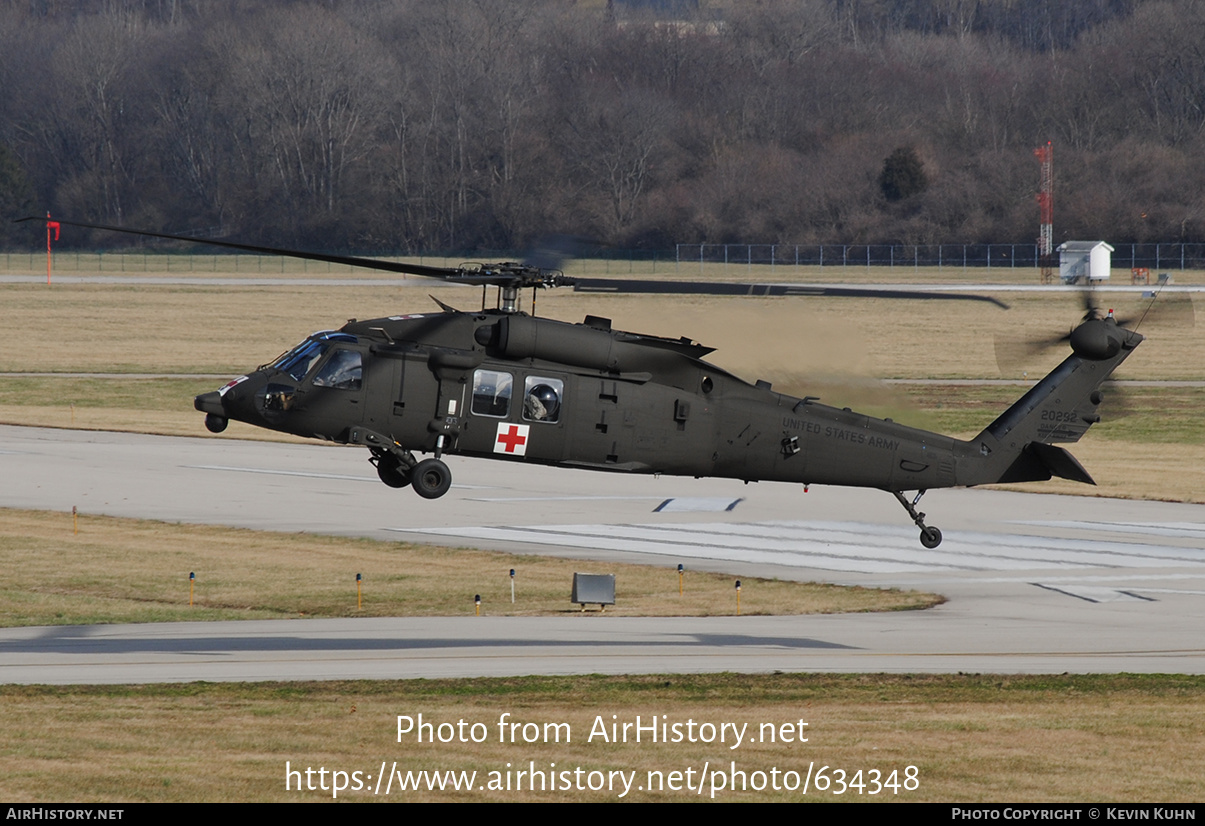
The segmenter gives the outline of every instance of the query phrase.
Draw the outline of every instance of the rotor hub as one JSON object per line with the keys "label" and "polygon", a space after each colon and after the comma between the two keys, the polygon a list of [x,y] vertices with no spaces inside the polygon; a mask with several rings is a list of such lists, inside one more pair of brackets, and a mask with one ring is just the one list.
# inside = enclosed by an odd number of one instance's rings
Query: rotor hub
{"label": "rotor hub", "polygon": [[1119,353],[1135,333],[1119,326],[1113,316],[1104,318],[1092,319],[1081,324],[1072,331],[1069,338],[1070,347],[1080,357],[1095,361],[1110,359]]}

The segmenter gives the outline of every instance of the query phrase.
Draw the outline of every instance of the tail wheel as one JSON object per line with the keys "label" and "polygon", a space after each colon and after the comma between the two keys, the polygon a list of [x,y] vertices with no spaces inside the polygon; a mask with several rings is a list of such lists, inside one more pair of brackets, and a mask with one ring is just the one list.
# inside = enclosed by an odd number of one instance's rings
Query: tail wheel
{"label": "tail wheel", "polygon": [[427,459],[418,463],[412,470],[410,474],[411,484],[418,495],[427,499],[435,499],[441,497],[451,488],[451,475],[450,470],[445,463],[437,459]]}
{"label": "tail wheel", "polygon": [[942,541],[942,534],[939,529],[925,524],[925,514],[917,511],[916,506],[927,491],[919,490],[911,502],[903,496],[903,491],[891,491],[897,500],[906,510],[917,526],[921,529],[920,542],[926,549],[933,549],[939,546]]}

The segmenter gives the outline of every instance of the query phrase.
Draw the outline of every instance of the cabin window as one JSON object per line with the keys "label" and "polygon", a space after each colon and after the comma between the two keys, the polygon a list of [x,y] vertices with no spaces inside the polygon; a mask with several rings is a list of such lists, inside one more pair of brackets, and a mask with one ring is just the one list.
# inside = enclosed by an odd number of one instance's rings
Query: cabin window
{"label": "cabin window", "polygon": [[509,414],[513,385],[513,376],[507,372],[479,369],[473,375],[472,413],[476,415],[503,418]]}
{"label": "cabin window", "polygon": [[559,421],[563,391],[563,381],[554,378],[531,376],[525,379],[523,419],[530,421],[536,421],[554,423]]}

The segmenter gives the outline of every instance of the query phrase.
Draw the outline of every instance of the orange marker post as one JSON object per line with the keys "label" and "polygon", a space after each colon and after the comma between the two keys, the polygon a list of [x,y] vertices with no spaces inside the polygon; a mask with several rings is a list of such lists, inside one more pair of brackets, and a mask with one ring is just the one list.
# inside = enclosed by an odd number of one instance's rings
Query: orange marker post
{"label": "orange marker post", "polygon": [[72,512],[73,518],[73,531],[75,535],[78,535],[78,513],[77,506],[73,506]]}
{"label": "orange marker post", "polygon": [[740,603],[741,581],[736,579],[735,585],[737,606],[737,615],[740,616],[741,614]]}
{"label": "orange marker post", "polygon": [[479,594],[475,596],[475,600],[476,616],[480,616],[481,597]]}
{"label": "orange marker post", "polygon": [[51,246],[51,231],[54,230],[54,241],[59,240],[60,223],[49,220],[52,216],[47,211],[47,284],[51,284],[51,263],[52,259]]}
{"label": "orange marker post", "polygon": [[362,592],[361,588],[362,576],[360,573],[356,573],[357,595],[357,610],[362,610]]}
{"label": "orange marker post", "polygon": [[195,572],[190,572],[189,578],[190,586],[190,591],[189,606],[193,608],[194,598]]}
{"label": "orange marker post", "polygon": [[679,585],[679,593],[680,597],[683,596],[684,565],[679,563],[678,567]]}

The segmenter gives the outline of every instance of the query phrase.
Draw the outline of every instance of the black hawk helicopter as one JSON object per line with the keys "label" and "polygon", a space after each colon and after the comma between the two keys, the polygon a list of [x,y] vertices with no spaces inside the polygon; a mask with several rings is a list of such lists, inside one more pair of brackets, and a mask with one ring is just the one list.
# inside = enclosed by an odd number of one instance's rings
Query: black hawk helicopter
{"label": "black hawk helicopter", "polygon": [[[553,266],[511,262],[443,268],[211,240],[57,219],[63,224],[369,268],[483,287],[483,309],[464,313],[438,301],[441,311],[348,322],[339,329],[315,333],[273,361],[194,399],[209,431],[222,432],[231,419],[274,430],[367,447],[381,481],[394,488],[412,487],[421,498],[437,499],[450,490],[452,474],[442,457],[454,454],[597,470],[877,488],[892,493],[920,529],[920,543],[935,549],[943,536],[915,507],[928,489],[1046,480],[1053,476],[1095,484],[1083,466],[1060,443],[1077,442],[1098,417],[1102,384],[1144,338],[1093,308],[1066,338],[1072,354],[973,439],[965,441],[776,392],[766,382],[749,383],[703,360],[712,349],[691,341],[613,330],[608,319],[592,316],[576,324],[534,317],[518,310],[519,290],[571,286],[575,291],[956,299],[1001,302],[984,296],[885,289],[573,278]],[[497,307],[484,308],[486,286],[498,288]]]}

